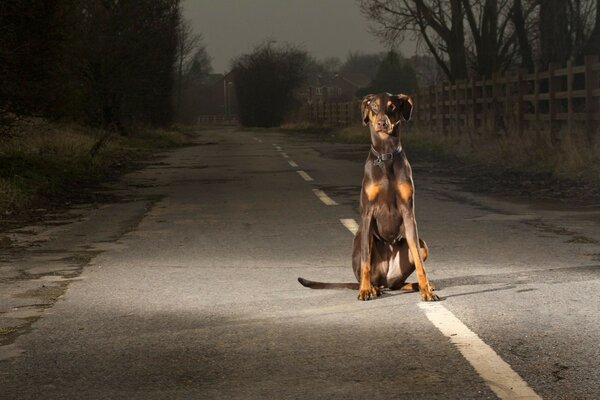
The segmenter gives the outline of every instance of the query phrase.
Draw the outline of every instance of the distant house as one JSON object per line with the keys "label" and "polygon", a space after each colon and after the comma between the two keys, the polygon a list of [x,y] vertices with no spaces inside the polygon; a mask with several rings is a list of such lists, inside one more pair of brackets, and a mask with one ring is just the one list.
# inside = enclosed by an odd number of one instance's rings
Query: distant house
{"label": "distant house", "polygon": [[208,101],[204,106],[207,110],[202,112],[206,114],[229,115],[233,115],[237,114],[238,107],[234,84],[235,75],[232,71],[222,75],[219,79],[215,79],[210,87]]}
{"label": "distant house", "polygon": [[356,98],[356,91],[361,88],[367,87],[371,80],[367,76],[360,74],[353,74],[339,73],[330,78],[324,78],[319,75],[309,76],[304,83],[296,92],[296,98],[305,104],[316,104],[330,102],[345,102],[350,101]]}
{"label": "distant house", "polygon": [[358,73],[341,73],[335,75],[329,84],[335,92],[330,95],[330,99],[334,101],[350,101],[356,98],[356,94],[357,90],[368,86],[371,80],[365,75]]}

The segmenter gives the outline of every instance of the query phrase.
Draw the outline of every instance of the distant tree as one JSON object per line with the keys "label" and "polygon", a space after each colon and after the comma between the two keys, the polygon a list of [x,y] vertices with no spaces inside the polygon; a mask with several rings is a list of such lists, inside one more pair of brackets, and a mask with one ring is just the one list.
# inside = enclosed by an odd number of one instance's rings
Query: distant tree
{"label": "distant tree", "polygon": [[182,93],[184,84],[184,66],[187,66],[190,61],[190,58],[194,53],[199,45],[201,40],[201,36],[193,31],[190,21],[183,18],[181,14],[179,16],[179,23],[176,30],[177,38],[176,63],[177,85],[177,109],[179,110],[181,106]]}
{"label": "distant tree", "polygon": [[175,67],[180,19],[179,0],[146,0],[130,1],[108,0],[83,0],[76,2],[71,14],[71,33],[68,50],[69,55],[67,77],[71,90],[66,101],[70,103],[72,113],[82,113],[89,122],[106,127],[115,127],[122,131],[125,123],[135,121],[159,125],[170,123],[172,116],[173,71]]}
{"label": "distant tree", "polygon": [[361,97],[369,93],[389,92],[390,93],[402,93],[409,94],[414,92],[417,88],[417,76],[413,67],[407,62],[403,61],[397,52],[392,50],[388,52],[384,59],[381,62],[375,77],[367,88],[360,89],[356,94]]}
{"label": "distant tree", "polygon": [[198,115],[206,112],[205,110],[210,107],[209,102],[210,84],[209,80],[211,76],[212,69],[210,56],[208,54],[205,47],[200,43],[196,51],[184,67],[184,73],[182,87],[182,97],[177,110],[177,119],[179,122],[191,124],[197,119]]}
{"label": "distant tree", "polygon": [[371,79],[375,77],[380,64],[384,56],[383,54],[368,54],[357,52],[351,52],[347,55],[346,59],[340,68],[340,72],[347,73],[359,73],[364,75]]}
{"label": "distant tree", "polygon": [[204,82],[208,77],[212,71],[211,58],[208,53],[204,45],[200,44],[190,60],[189,61],[187,66],[185,69],[185,80],[189,82],[189,81],[198,82]]}
{"label": "distant tree", "polygon": [[232,70],[238,103],[240,122],[245,126],[271,127],[280,125],[288,113],[295,105],[294,90],[298,88],[304,79],[309,57],[306,52],[290,45],[275,46],[271,41],[256,47],[251,53],[240,56],[232,62]]}
{"label": "distant tree", "polygon": [[315,75],[325,80],[330,79],[337,73],[338,73],[341,65],[341,61],[336,57],[328,57],[324,59],[320,60],[310,56],[309,55],[306,63],[305,70],[307,75]]}
{"label": "distant tree", "polygon": [[320,61],[320,63],[325,73],[332,76],[338,72],[339,72],[342,63],[340,59],[336,57],[327,57]]}

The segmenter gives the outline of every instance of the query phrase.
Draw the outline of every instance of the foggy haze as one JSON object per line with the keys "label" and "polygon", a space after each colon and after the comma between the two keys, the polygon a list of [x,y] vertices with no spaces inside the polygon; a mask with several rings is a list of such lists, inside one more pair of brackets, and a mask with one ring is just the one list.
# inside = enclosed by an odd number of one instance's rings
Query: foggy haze
{"label": "foggy haze", "polygon": [[[386,50],[386,46],[368,31],[368,22],[360,13],[358,6],[354,0],[299,0],[293,1],[271,0],[185,0],[183,4],[185,17],[191,20],[195,32],[202,34],[215,72],[225,72],[229,70],[231,58],[251,51],[254,46],[268,39],[300,45],[312,55],[320,59],[334,55],[343,61],[350,51],[359,51],[367,53],[374,53]],[[414,52],[414,43],[404,42],[399,49],[406,56],[411,56]]]}

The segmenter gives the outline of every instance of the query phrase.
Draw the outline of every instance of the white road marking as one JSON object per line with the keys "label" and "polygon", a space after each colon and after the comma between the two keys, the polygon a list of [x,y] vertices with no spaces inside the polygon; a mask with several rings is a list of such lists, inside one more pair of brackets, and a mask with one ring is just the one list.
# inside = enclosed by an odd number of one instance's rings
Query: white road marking
{"label": "white road marking", "polygon": [[308,175],[305,171],[301,170],[297,170],[296,172],[307,182],[314,181],[314,179]]}
{"label": "white road marking", "polygon": [[500,399],[541,399],[515,371],[489,346],[484,342],[452,313],[440,303],[419,303],[419,307],[424,310],[427,317],[457,348],[463,356],[473,367]]}
{"label": "white road marking", "polygon": [[329,206],[334,205],[338,205],[338,203],[336,202],[328,196],[321,190],[317,189],[313,189],[313,191],[318,198],[325,204]]}
{"label": "white road marking", "polygon": [[282,148],[276,144],[273,144],[273,145],[277,151],[282,151]]}
{"label": "white road marking", "polygon": [[[450,311],[440,303],[422,302],[418,305],[425,313],[427,317],[456,347],[463,356],[473,367],[495,394],[501,399],[542,399],[496,352],[465,325]],[[340,221],[351,233],[356,234],[359,224],[353,219],[340,219]]]}
{"label": "white road marking", "polygon": [[281,152],[281,154],[284,158],[289,159],[289,157],[285,152]]}
{"label": "white road marking", "polygon": [[298,167],[298,164],[291,160],[288,160],[288,162],[290,166],[296,168],[294,167]]}
{"label": "white road marking", "polygon": [[355,235],[358,230],[359,227],[356,221],[355,220],[350,218],[351,219],[340,219],[340,221],[351,233]]}

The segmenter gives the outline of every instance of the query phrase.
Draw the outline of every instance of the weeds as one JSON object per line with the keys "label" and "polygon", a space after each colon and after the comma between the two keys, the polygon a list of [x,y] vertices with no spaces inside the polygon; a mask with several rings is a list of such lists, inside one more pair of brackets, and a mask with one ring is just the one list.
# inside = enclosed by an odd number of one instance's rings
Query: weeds
{"label": "weeds", "polygon": [[20,123],[8,137],[3,137],[0,142],[0,213],[4,214],[26,209],[74,185],[92,184],[101,180],[116,166],[120,166],[154,150],[172,147],[184,144],[187,140],[186,135],[180,131],[139,129],[128,136],[113,135],[93,156],[89,152],[105,132],[99,130],[74,124],[53,123],[38,119],[27,119]]}

